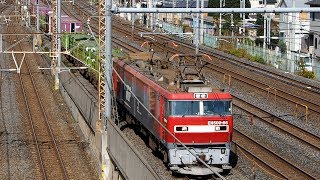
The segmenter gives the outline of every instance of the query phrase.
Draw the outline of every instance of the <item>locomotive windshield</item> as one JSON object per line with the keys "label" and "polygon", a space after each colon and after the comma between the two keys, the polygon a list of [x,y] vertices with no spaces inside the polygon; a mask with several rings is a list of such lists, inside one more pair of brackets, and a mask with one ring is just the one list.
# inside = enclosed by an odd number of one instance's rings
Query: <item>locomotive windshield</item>
{"label": "locomotive windshield", "polygon": [[198,115],[199,113],[199,101],[171,101],[170,104],[170,115]]}
{"label": "locomotive windshield", "polygon": [[202,115],[206,116],[211,115],[230,115],[231,113],[231,101],[169,101],[169,115],[174,116],[198,115]]}
{"label": "locomotive windshield", "polygon": [[203,101],[203,114],[206,115],[217,115],[215,114],[222,115],[227,115],[231,114],[231,101]]}

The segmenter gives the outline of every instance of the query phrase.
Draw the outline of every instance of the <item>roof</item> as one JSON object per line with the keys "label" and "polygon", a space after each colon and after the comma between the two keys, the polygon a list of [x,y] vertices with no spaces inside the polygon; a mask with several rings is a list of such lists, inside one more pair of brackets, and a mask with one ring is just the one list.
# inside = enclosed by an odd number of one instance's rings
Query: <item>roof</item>
{"label": "roof", "polygon": [[70,17],[66,15],[62,15],[62,17],[61,18],[63,23],[80,23],[82,22],[74,18]]}
{"label": "roof", "polygon": [[[50,10],[51,12],[51,7],[50,7],[42,2],[43,1],[39,1],[39,13],[42,15],[47,14]],[[36,10],[36,4],[37,6],[36,0],[31,0],[30,3],[32,8],[35,13]]]}
{"label": "roof", "polygon": [[[201,70],[203,65],[201,65],[197,62],[202,62],[200,58],[207,58],[207,56],[199,54],[199,55],[190,54],[190,55],[181,54],[177,54],[168,59],[166,58],[158,57],[151,52],[143,52],[137,54],[133,53],[129,54],[128,58],[123,60],[123,64],[124,63],[128,65],[136,71],[142,75],[134,75],[138,77],[143,76],[149,79],[147,81],[151,81],[169,92],[190,92],[190,89],[199,89],[206,90],[206,92],[221,92],[220,88],[207,84]],[[147,79],[143,79],[144,82]]]}
{"label": "roof", "polygon": [[320,6],[320,0],[312,0],[306,3],[304,4],[307,4],[311,6]]}
{"label": "roof", "polygon": [[273,4],[277,3],[277,0],[267,0],[266,3],[267,4]]}
{"label": "roof", "polygon": [[283,0],[279,3],[279,7],[285,7],[289,8],[293,7],[293,2],[295,2],[295,7],[308,7],[308,5],[306,5],[307,0]]}
{"label": "roof", "polygon": [[[189,1],[183,0],[164,0],[163,2],[163,6],[161,7],[166,8],[173,8],[171,7],[180,8],[186,8],[187,6],[187,1],[188,3],[188,7],[191,8],[196,8],[196,2],[198,1],[194,0],[187,0]],[[208,0],[204,0],[204,8],[207,8],[208,6]],[[199,7],[201,7],[201,2],[200,0]],[[175,3],[175,4],[173,3],[174,1]]]}
{"label": "roof", "polygon": [[75,41],[80,42],[81,40],[81,45],[83,45],[85,47],[97,47],[97,43],[96,42],[92,37],[92,39],[88,39],[90,38],[88,35],[84,34],[73,34],[72,37]]}

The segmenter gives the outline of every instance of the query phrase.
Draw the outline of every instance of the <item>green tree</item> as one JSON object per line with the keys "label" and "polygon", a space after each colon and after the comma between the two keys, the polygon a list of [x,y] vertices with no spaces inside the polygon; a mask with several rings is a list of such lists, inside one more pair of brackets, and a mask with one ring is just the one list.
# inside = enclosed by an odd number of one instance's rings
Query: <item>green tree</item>
{"label": "green tree", "polygon": [[[230,15],[224,14],[222,18],[224,21],[222,25],[222,34],[227,35],[231,35],[232,30],[231,27],[231,20]],[[224,8],[239,8],[240,6],[240,1],[238,0],[225,0],[225,4]],[[238,23],[243,20],[241,18],[240,20],[240,15],[239,13],[235,13],[233,14],[234,28],[233,28],[235,35],[237,31],[237,30],[239,26]],[[209,8],[220,8],[220,0],[209,0],[208,5]],[[219,22],[219,13],[209,13],[209,16],[212,16],[215,20],[215,22]],[[246,0],[246,8],[250,8],[251,6],[249,0]],[[248,15],[249,14],[246,14],[246,18]]]}
{"label": "green tree", "polygon": [[281,52],[284,53],[287,51],[287,47],[284,41],[282,40],[281,39],[278,43],[278,47],[279,47]]}
{"label": "green tree", "polygon": [[[256,26],[257,25],[259,25],[257,32],[257,36],[263,36],[264,34],[264,20],[262,15],[261,14],[257,14]],[[263,44],[263,39],[261,38],[257,38],[255,41],[256,45],[258,46],[262,46]]]}
{"label": "green tree", "polygon": [[[240,1],[238,0],[225,0],[225,4],[224,8],[239,8],[240,6]],[[208,4],[208,8],[220,8],[220,0],[209,0]],[[209,13],[209,16],[212,16],[216,18],[219,18],[219,13]],[[246,4],[245,6],[246,8],[250,8],[251,6],[249,0],[246,0]],[[234,16],[235,20],[236,18],[240,19],[240,18],[239,14],[235,14]]]}

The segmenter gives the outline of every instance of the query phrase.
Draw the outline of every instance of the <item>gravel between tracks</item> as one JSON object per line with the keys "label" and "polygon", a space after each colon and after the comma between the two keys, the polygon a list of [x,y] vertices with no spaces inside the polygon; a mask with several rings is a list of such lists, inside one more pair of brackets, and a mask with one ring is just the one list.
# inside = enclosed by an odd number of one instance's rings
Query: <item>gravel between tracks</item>
{"label": "gravel between tracks", "polygon": [[[24,136],[24,124],[21,120],[21,115],[18,110],[18,105],[16,99],[16,83],[13,77],[13,72],[0,72],[0,137],[0,179],[33,179],[34,172],[32,166],[32,158],[28,146],[31,142],[28,141]],[[0,57],[0,68],[10,68],[10,61],[11,59],[9,55],[1,54]],[[6,44],[4,41],[3,43],[4,47]]]}
{"label": "gravel between tracks", "polygon": [[[21,98],[21,92],[17,72],[1,72],[0,80],[1,92],[0,97],[1,101],[0,112],[0,179],[41,179],[41,175],[34,149],[34,143],[30,134],[30,127],[23,100]],[[88,147],[89,143],[81,139],[76,133],[75,127],[78,125],[71,119],[70,111],[64,111],[68,109],[59,93],[51,91],[53,83],[45,80],[39,70],[33,70],[34,76],[36,80],[37,87],[44,104],[48,117],[54,119],[51,123],[54,133],[57,137],[57,141],[62,157],[70,175],[70,179],[98,179],[98,173],[97,166],[91,158],[90,151]],[[14,67],[11,55],[6,55],[0,54],[0,62],[1,68],[10,68]],[[46,142],[41,142],[41,148],[49,148]],[[41,59],[38,54],[33,59]],[[27,55],[26,58],[30,58],[31,55]],[[36,63],[31,61],[28,63]]]}
{"label": "gravel between tracks", "polygon": [[[260,142],[273,149],[283,157],[289,160],[295,164],[299,164],[301,168],[303,168],[319,179],[320,175],[316,172],[320,172],[320,167],[317,165],[320,164],[320,152],[314,150],[308,147],[302,146],[300,142],[275,130],[271,126],[259,121],[254,121],[254,125],[250,125],[250,117],[242,112],[234,108],[234,127],[242,132],[249,135],[259,142]],[[294,107],[288,107],[286,103],[278,100],[275,102],[273,96],[267,97],[262,93],[258,92],[254,89],[236,82],[232,82],[230,91],[233,95],[241,98],[278,116],[282,117],[282,119],[305,129],[319,136],[320,134],[319,130],[320,122],[315,119],[306,122],[303,118],[297,119],[293,117]],[[224,87],[218,79],[222,79],[221,75],[211,72],[208,76],[209,80],[215,85],[219,87]],[[301,77],[297,77],[297,79],[301,79]]]}

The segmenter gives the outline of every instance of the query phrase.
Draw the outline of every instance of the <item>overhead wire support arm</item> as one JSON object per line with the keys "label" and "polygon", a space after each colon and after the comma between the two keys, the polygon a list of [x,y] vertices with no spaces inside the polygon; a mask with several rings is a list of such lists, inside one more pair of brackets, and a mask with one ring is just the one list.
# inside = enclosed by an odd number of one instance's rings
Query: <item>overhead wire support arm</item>
{"label": "overhead wire support arm", "polygon": [[115,7],[110,10],[114,13],[279,13],[298,12],[296,13],[305,12],[320,12],[319,7],[300,8],[299,7],[295,8],[119,8]]}

